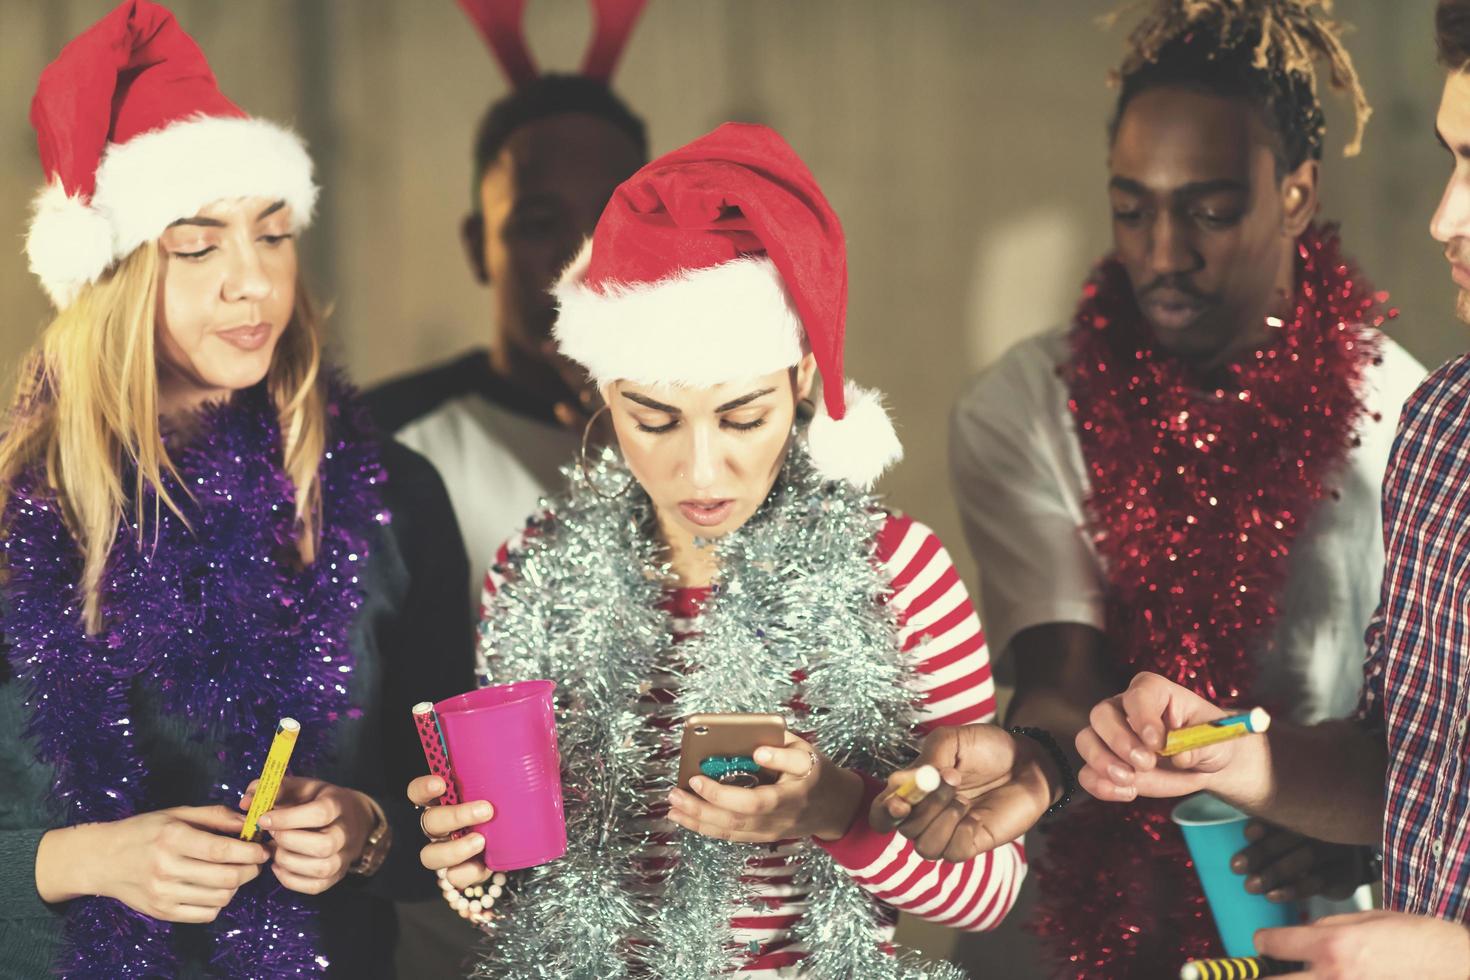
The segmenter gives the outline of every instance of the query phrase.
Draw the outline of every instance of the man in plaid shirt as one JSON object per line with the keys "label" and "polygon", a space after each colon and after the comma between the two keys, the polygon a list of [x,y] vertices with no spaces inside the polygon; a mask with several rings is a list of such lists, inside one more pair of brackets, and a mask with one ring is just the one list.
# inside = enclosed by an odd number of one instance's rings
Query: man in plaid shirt
{"label": "man in plaid shirt", "polygon": [[[1225,712],[1156,675],[1139,675],[1126,693],[1098,705],[1076,743],[1086,765],[1079,777],[1084,788],[1103,801],[1178,796],[1205,789],[1257,815],[1316,837],[1343,842],[1382,843],[1385,910],[1327,918],[1312,925],[1266,930],[1256,938],[1260,954],[1307,964],[1294,978],[1470,978],[1470,630],[1470,358],[1468,353],[1437,370],[1405,406],[1383,492],[1386,566],[1379,608],[1369,629],[1365,681],[1357,717],[1304,728],[1276,725],[1266,738],[1245,738],[1166,759],[1156,756],[1167,731],[1221,717]],[[1437,120],[1439,139],[1453,158],[1453,171],[1430,229],[1444,247],[1460,292],[1456,312],[1470,324],[1470,0],[1440,0],[1436,18],[1440,57],[1448,72]]]}

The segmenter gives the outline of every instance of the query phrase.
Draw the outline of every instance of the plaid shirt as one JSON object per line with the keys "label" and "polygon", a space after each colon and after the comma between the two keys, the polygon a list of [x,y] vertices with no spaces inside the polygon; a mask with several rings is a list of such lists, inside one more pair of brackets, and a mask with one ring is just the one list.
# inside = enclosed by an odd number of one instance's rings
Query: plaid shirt
{"label": "plaid shirt", "polygon": [[1379,607],[1368,630],[1368,652],[1359,718],[1385,735],[1388,749],[1387,804],[1384,831],[1384,896],[1387,909],[1462,921],[1470,920],[1470,747],[1466,724],[1470,714],[1470,488],[1470,354],[1436,370],[1405,405],[1383,492],[1386,564]]}

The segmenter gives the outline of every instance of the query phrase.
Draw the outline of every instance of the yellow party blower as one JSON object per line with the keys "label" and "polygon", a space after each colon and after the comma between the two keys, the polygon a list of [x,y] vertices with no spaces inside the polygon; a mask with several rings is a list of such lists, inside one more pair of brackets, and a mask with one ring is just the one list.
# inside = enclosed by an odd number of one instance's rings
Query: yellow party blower
{"label": "yellow party blower", "polygon": [[260,838],[259,819],[274,807],[282,780],[299,734],[300,726],[296,719],[282,718],[279,723],[265,761],[256,791],[247,813],[240,837],[247,841],[256,841]]}
{"label": "yellow party blower", "polygon": [[1230,740],[1245,735],[1265,732],[1269,727],[1271,720],[1269,713],[1263,708],[1256,708],[1247,713],[1224,717],[1211,722],[1179,729],[1168,733],[1165,746],[1159,754],[1166,757]]}

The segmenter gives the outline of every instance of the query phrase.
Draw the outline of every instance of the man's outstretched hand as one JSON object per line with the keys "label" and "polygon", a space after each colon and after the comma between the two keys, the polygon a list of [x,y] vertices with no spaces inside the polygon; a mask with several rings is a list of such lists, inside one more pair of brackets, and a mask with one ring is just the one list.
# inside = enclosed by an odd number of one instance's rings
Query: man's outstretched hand
{"label": "man's outstretched hand", "polygon": [[[992,723],[937,728],[924,739],[918,759],[908,768],[891,774],[887,788],[873,801],[869,815],[870,826],[881,832],[895,830],[914,841],[916,851],[925,859],[963,862],[1018,838],[1036,824],[1060,793],[1060,778],[1044,749],[1031,738],[1013,735]],[[924,765],[934,766],[942,777],[940,787],[913,806],[895,794]]]}

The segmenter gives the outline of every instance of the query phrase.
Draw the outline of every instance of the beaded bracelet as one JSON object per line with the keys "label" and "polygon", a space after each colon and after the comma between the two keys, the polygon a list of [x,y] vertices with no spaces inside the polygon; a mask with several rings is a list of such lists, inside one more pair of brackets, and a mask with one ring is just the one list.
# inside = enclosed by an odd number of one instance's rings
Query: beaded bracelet
{"label": "beaded bracelet", "polygon": [[495,918],[491,910],[496,900],[502,897],[508,876],[501,872],[494,873],[488,884],[472,886],[461,891],[449,882],[447,868],[437,870],[437,877],[444,899],[461,917],[482,928],[492,923]]}
{"label": "beaded bracelet", "polygon": [[1039,743],[1047,752],[1057,767],[1062,783],[1062,791],[1058,800],[1044,812],[1043,817],[1053,816],[1068,805],[1077,786],[1076,776],[1066,756],[1051,734],[1044,729],[1025,726],[1015,726],[1008,730],[1013,735],[1023,735]]}

